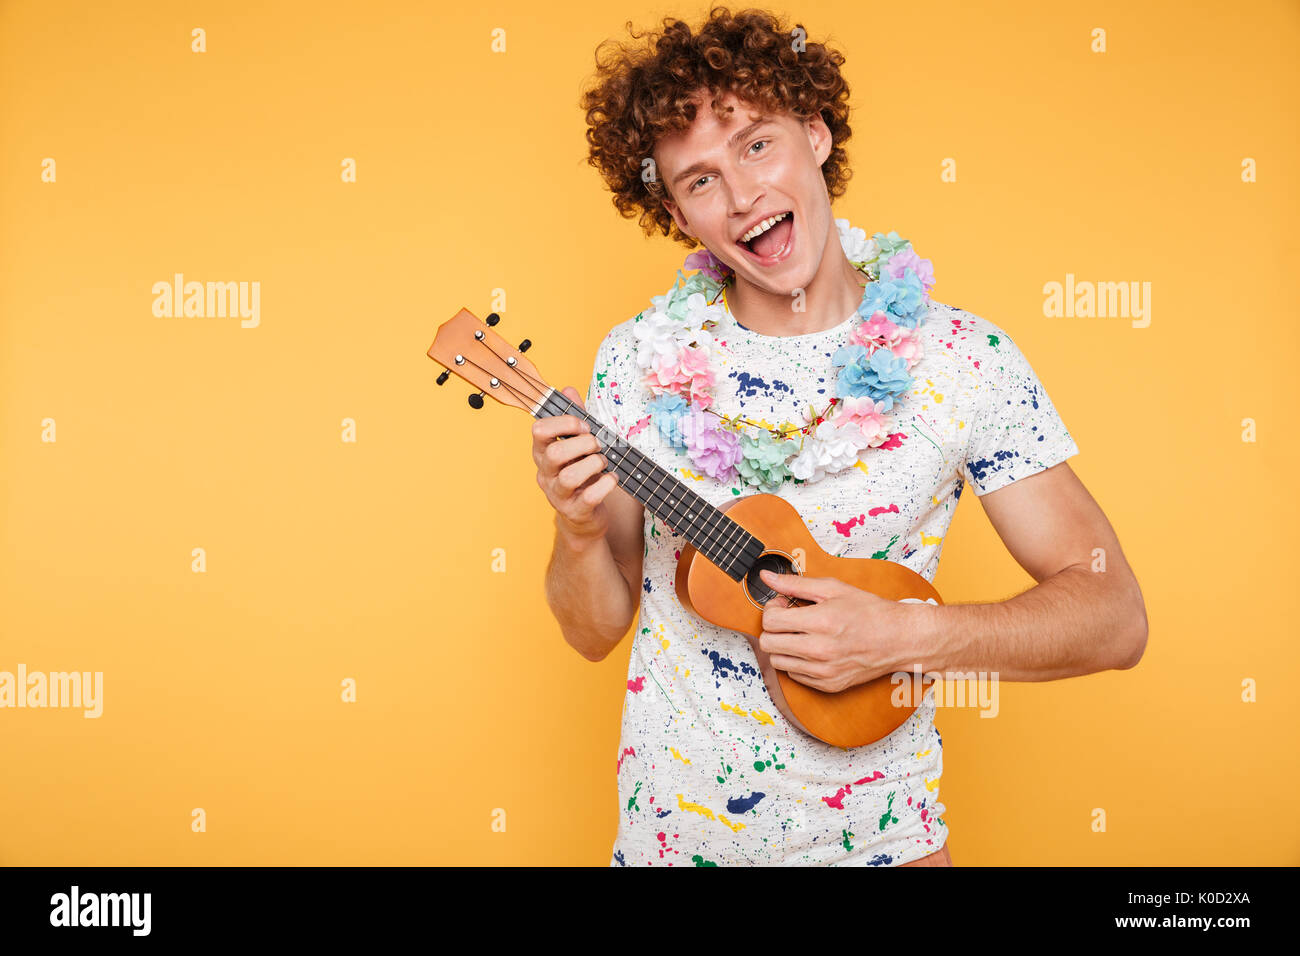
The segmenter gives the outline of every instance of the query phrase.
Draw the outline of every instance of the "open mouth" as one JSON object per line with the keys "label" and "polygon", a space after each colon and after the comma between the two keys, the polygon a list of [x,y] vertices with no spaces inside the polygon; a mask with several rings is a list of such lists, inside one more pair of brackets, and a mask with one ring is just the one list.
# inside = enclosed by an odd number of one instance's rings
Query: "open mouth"
{"label": "open mouth", "polygon": [[761,232],[750,236],[749,240],[738,240],[737,245],[741,247],[752,260],[761,265],[769,266],[784,261],[789,255],[793,247],[794,223],[792,210],[775,215],[759,225]]}

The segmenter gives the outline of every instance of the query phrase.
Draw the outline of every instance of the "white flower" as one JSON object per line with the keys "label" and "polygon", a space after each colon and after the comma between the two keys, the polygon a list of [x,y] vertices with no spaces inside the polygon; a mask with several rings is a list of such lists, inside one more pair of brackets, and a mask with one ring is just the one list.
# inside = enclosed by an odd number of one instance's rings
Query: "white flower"
{"label": "white flower", "polygon": [[840,472],[856,464],[862,451],[870,446],[867,438],[857,426],[838,427],[831,421],[823,421],[804,439],[803,448],[789,465],[792,474],[802,481],[817,481],[826,475]]}
{"label": "white flower", "polygon": [[708,320],[718,321],[723,313],[720,305],[708,305],[706,297],[699,293],[690,294],[685,300],[686,318],[678,320],[672,317],[666,311],[674,300],[673,289],[667,295],[652,297],[654,308],[643,313],[640,321],[634,323],[633,330],[637,342],[636,359],[639,368],[646,370],[663,361],[676,358],[684,347],[694,343],[713,357],[717,350],[717,344],[711,333],[701,327]]}
{"label": "white flower", "polygon": [[835,224],[838,230],[840,240],[846,256],[852,262],[865,262],[875,259],[879,252],[879,247],[873,238],[869,238],[863,229],[851,226],[848,219],[836,219]]}
{"label": "white flower", "polygon": [[684,348],[692,343],[708,354],[711,363],[721,350],[717,341],[709,331],[674,319],[662,312],[656,311],[645,312],[640,320],[632,327],[637,340],[636,357],[638,367],[644,371],[676,359]]}

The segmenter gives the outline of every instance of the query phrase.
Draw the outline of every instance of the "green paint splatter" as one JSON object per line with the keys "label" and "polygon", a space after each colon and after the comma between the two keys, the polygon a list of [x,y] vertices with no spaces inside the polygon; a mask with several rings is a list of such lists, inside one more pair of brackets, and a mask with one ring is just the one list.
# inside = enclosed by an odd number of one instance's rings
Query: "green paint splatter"
{"label": "green paint splatter", "polygon": [[719,776],[716,779],[719,784],[725,784],[726,780],[725,777],[730,775],[732,768],[724,762],[726,760],[720,760],[725,776]]}
{"label": "green paint splatter", "polygon": [[850,831],[846,830],[842,830],[843,839],[842,840],[842,844],[847,852],[852,850],[853,848],[850,842],[849,838],[855,835]]}
{"label": "green paint splatter", "polygon": [[651,538],[658,537],[659,533],[657,529],[657,525],[652,516]]}
{"label": "green paint splatter", "polygon": [[717,867],[718,863],[705,860],[702,856],[697,854],[690,857],[697,867]]}
{"label": "green paint splatter", "polygon": [[642,786],[642,782],[638,781],[635,788],[634,793],[628,801],[627,810],[630,812],[634,810],[640,811],[640,809],[637,803],[637,796]]}
{"label": "green paint splatter", "polygon": [[872,559],[887,559],[889,550],[896,544],[900,535],[896,534],[891,537],[890,541],[883,550],[876,552],[872,555]]}
{"label": "green paint splatter", "polygon": [[741,493],[740,489],[734,488],[734,486],[731,490],[733,496],[739,496]]}
{"label": "green paint splatter", "polygon": [[997,348],[1000,341],[998,336],[990,334],[988,334],[989,345],[992,347]]}
{"label": "green paint splatter", "polygon": [[896,792],[889,792],[887,799],[887,808],[880,820],[879,828],[882,832],[889,823],[899,823],[898,818],[892,815],[892,803]]}
{"label": "green paint splatter", "polygon": [[756,744],[754,747],[756,755],[760,758],[754,761],[754,769],[758,772],[763,772],[768,766],[778,770],[785,769],[785,763],[777,763],[776,751],[779,751],[780,747],[776,746],[772,758],[765,760],[760,757],[761,747]]}

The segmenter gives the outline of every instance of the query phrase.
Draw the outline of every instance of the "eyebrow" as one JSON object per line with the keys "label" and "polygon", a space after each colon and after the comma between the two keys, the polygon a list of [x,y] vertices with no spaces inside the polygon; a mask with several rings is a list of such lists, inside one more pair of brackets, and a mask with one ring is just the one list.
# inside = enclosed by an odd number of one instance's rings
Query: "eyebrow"
{"label": "eyebrow", "polygon": [[[727,148],[732,148],[739,141],[771,121],[771,116],[762,116],[756,121],[745,127],[734,134],[728,139],[726,144]],[[683,170],[673,178],[672,182],[675,186],[684,179],[707,168],[709,164],[705,162],[696,162]]]}

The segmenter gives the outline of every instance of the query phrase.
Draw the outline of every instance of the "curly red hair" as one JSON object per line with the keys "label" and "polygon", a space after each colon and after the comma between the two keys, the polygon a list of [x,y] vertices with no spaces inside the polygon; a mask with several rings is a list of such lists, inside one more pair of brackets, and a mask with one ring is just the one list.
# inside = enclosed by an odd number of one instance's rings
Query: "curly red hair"
{"label": "curly red hair", "polygon": [[[662,203],[664,188],[657,177],[643,182],[643,160],[652,157],[655,144],[665,134],[688,129],[697,114],[694,98],[702,88],[712,94],[710,106],[720,118],[727,113],[719,104],[728,93],[769,113],[790,113],[802,120],[819,113],[832,135],[832,149],[821,167],[830,199],[843,195],[851,176],[844,144],[850,137],[848,86],[840,71],[844,55],[822,44],[792,41],[797,35],[770,12],[748,8],[733,15],[727,7],[712,7],[696,33],[683,21],[665,16],[661,32],[636,33],[630,20],[625,24],[634,41],[648,36],[647,42],[632,48],[606,39],[596,49],[597,72],[592,85],[582,94],[580,105],[586,110],[588,163],[598,169],[613,194],[613,203],[624,218],[637,217],[646,236],[658,232],[693,247],[697,241],[680,231]],[[807,35],[801,24],[795,24],[800,36]]]}

